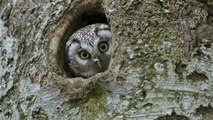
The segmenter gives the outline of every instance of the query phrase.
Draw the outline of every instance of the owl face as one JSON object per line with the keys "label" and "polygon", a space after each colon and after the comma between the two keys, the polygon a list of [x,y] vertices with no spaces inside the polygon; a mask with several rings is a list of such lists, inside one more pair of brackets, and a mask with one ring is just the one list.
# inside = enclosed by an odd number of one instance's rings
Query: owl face
{"label": "owl face", "polygon": [[98,73],[106,71],[108,68],[111,56],[112,48],[112,42],[111,37],[112,37],[110,29],[108,25],[104,24],[93,24],[82,28],[75,32],[69,39],[66,44],[66,58],[68,65],[69,69],[73,75],[82,77],[87,78],[92,76]]}

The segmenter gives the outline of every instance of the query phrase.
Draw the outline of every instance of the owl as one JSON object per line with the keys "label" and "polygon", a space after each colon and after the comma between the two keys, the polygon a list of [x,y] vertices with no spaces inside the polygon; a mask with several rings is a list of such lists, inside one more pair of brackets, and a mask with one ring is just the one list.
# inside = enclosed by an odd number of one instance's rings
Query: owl
{"label": "owl", "polygon": [[71,35],[68,40],[66,44],[66,59],[69,70],[74,76],[79,77],[87,78],[92,76],[98,73],[103,72],[107,70],[110,62],[112,50],[112,36],[109,25],[100,23],[98,23],[94,24],[88,25],[78,30]]}

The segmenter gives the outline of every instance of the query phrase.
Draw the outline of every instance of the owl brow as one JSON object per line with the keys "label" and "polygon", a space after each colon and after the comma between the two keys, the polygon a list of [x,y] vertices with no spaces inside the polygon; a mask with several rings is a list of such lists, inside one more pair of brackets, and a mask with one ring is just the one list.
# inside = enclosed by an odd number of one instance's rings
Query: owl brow
{"label": "owl brow", "polygon": [[99,39],[99,43],[102,42],[109,42],[110,40],[111,39],[106,39],[102,38],[104,39]]}
{"label": "owl brow", "polygon": [[73,38],[75,39],[72,39],[72,43],[76,43],[74,42],[80,43],[78,39],[77,38]]}
{"label": "owl brow", "polygon": [[110,32],[110,27],[108,26],[100,29],[100,25],[99,27],[95,28],[94,32],[97,34],[98,30],[109,30]]}
{"label": "owl brow", "polygon": [[109,30],[110,32],[110,27],[109,26],[101,29],[99,30]]}
{"label": "owl brow", "polygon": [[97,36],[97,33],[99,29],[99,27],[96,27],[94,31]]}
{"label": "owl brow", "polygon": [[67,48],[67,52],[68,50],[68,49],[72,44],[73,43],[79,43],[79,44],[81,43],[77,40],[79,39],[74,38],[73,40],[72,38],[72,41]]}

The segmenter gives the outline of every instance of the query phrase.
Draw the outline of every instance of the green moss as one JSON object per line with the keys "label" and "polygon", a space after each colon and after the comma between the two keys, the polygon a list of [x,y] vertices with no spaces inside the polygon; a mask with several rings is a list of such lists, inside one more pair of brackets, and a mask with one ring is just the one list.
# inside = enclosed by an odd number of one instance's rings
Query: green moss
{"label": "green moss", "polygon": [[4,10],[9,4],[12,5],[13,5],[13,0],[0,0],[0,9],[1,13],[3,9]]}
{"label": "green moss", "polygon": [[208,0],[209,3],[213,3],[213,0]]}
{"label": "green moss", "polygon": [[93,91],[92,90],[88,96],[89,98],[87,102],[80,107],[82,107],[82,111],[84,118],[86,118],[88,120],[93,120],[97,118],[99,114],[100,115],[101,113],[101,119],[109,120],[107,119],[109,119],[106,113],[107,113],[107,110],[105,106],[105,96],[103,91],[105,91],[99,86],[97,86]]}
{"label": "green moss", "polygon": [[213,35],[209,36],[206,38],[213,39]]}

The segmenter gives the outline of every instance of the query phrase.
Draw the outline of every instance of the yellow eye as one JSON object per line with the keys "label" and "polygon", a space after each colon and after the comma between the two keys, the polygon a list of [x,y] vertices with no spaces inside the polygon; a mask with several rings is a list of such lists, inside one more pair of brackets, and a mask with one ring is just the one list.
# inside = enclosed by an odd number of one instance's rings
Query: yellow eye
{"label": "yellow eye", "polygon": [[79,56],[83,59],[87,59],[91,56],[90,55],[86,50],[83,50],[79,52]]}
{"label": "yellow eye", "polygon": [[99,51],[102,52],[106,52],[108,49],[108,44],[105,42],[101,42],[98,47],[99,47]]}

